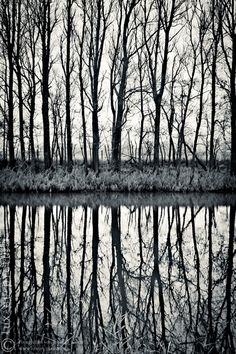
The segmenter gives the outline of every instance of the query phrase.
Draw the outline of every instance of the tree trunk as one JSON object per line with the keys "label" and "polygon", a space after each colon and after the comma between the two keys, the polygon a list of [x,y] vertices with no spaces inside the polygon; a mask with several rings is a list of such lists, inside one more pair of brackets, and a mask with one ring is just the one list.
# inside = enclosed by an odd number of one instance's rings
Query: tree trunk
{"label": "tree trunk", "polygon": [[98,117],[98,113],[96,108],[94,106],[94,109],[92,115],[92,126],[93,136],[92,155],[92,167],[95,172],[98,172],[99,170],[99,134]]}
{"label": "tree trunk", "polygon": [[115,172],[120,170],[121,158],[121,137],[122,125],[124,109],[124,99],[126,87],[126,79],[128,67],[128,61],[126,49],[125,47],[125,53],[123,60],[124,64],[123,65],[120,88],[118,95],[118,106],[116,120],[113,137],[113,142],[112,161]]}
{"label": "tree trunk", "polygon": [[236,175],[236,92],[235,87],[236,81],[235,76],[236,78],[236,33],[233,33],[232,36],[233,45],[232,56],[232,67],[230,79],[230,88],[231,108],[231,173],[232,175]]}
{"label": "tree trunk", "polygon": [[11,50],[9,50],[9,89],[8,108],[8,137],[9,151],[9,155],[10,165],[14,167],[15,162],[14,145],[14,123],[13,125],[14,118],[13,113],[14,115],[13,98],[13,64]]}
{"label": "tree trunk", "polygon": [[132,0],[124,21],[122,41],[122,49],[123,51],[121,75],[119,91],[118,90],[117,112],[113,131],[112,142],[112,159],[113,167],[115,171],[120,171],[121,159],[121,136],[123,120],[125,99],[126,88],[128,67],[129,63],[129,59],[127,51],[128,33],[129,24],[131,15],[133,10],[137,4],[136,0]]}
{"label": "tree trunk", "polygon": [[82,73],[82,58],[80,58],[80,69],[79,71],[80,91],[81,108],[82,114],[82,120],[83,138],[83,146],[84,160],[85,170],[85,174],[87,174],[88,170],[88,166],[87,147],[87,134],[86,123],[85,112],[84,93],[84,87]]}
{"label": "tree trunk", "polygon": [[44,235],[43,258],[43,307],[44,311],[43,318],[44,333],[47,338],[47,335],[50,339],[52,332],[52,325],[51,306],[50,283],[50,237],[51,225],[52,207],[46,207],[45,205],[44,212]]}
{"label": "tree trunk", "polygon": [[92,151],[92,166],[93,170],[97,173],[99,172],[99,157],[100,137],[98,120],[99,106],[99,79],[105,38],[107,27],[107,21],[109,12],[105,15],[104,3],[100,0],[96,0],[96,4],[92,4],[91,15],[95,18],[90,20],[91,35],[90,40],[90,70],[92,109],[92,134],[93,138]]}
{"label": "tree trunk", "polygon": [[67,234],[66,255],[66,284],[67,304],[67,335],[69,347],[72,345],[73,328],[71,316],[71,297],[72,299],[71,292],[71,261],[72,241],[72,220],[73,222],[72,213],[72,208],[68,206],[67,225]]}
{"label": "tree trunk", "polygon": [[214,144],[215,124],[215,119],[216,111],[215,107],[216,103],[216,62],[217,48],[217,44],[215,41],[214,48],[215,48],[213,56],[212,67],[212,81],[211,86],[212,90],[211,97],[212,98],[211,105],[211,122],[210,141],[210,158],[209,165],[211,170],[214,169],[215,165],[214,150]]}
{"label": "tree trunk", "polygon": [[50,0],[43,0],[43,12],[42,35],[41,33],[42,41],[42,109],[43,123],[43,127],[44,137],[43,135],[44,159],[45,169],[51,168],[50,144],[50,135],[49,112],[49,71],[50,49],[50,39],[51,35],[50,16]]}
{"label": "tree trunk", "polygon": [[67,17],[66,40],[67,44],[66,55],[66,121],[67,143],[67,156],[68,170],[71,171],[72,167],[72,149],[71,128],[71,113],[70,108],[71,96],[70,89],[71,81],[70,83],[71,71],[71,46],[72,24],[72,13],[71,15],[72,4],[71,0],[67,0]]}
{"label": "tree trunk", "polygon": [[14,340],[15,344],[17,342],[18,338],[18,331],[16,311],[16,303],[17,305],[16,298],[16,237],[15,233],[16,213],[16,207],[14,206],[10,206],[10,210],[9,233],[9,261],[8,258],[9,264],[9,268],[10,274],[8,275],[9,279],[9,285],[8,285],[11,290],[11,298],[9,298],[9,302],[11,303],[6,304],[9,306],[10,312],[10,338]]}
{"label": "tree trunk", "polygon": [[20,61],[21,54],[21,10],[22,12],[21,5],[21,0],[19,0],[18,3],[18,12],[17,33],[17,43],[16,64],[16,73],[18,84],[18,99],[19,105],[18,103],[19,115],[19,129],[21,156],[22,161],[25,161],[25,154],[24,133],[24,123],[23,104],[22,83],[22,77]]}
{"label": "tree trunk", "polygon": [[193,165],[194,167],[195,158],[197,149],[197,145],[199,136],[203,114],[203,99],[204,91],[205,77],[205,73],[203,57],[203,46],[202,48],[203,42],[201,45],[201,80],[200,95],[199,108],[199,112],[197,121],[197,125],[195,135],[193,147],[193,155],[192,159]]}
{"label": "tree trunk", "polygon": [[24,122],[23,103],[22,84],[22,77],[20,63],[17,63],[17,72],[18,90],[18,100],[19,118],[19,125],[20,135],[19,133],[20,139],[20,143],[21,157],[22,161],[25,161],[25,152],[24,133]]}
{"label": "tree trunk", "polygon": [[155,101],[155,121],[154,140],[154,158],[153,162],[157,173],[159,172],[160,162],[160,156],[159,158],[160,152],[160,126],[161,108],[161,98],[159,95]]}
{"label": "tree trunk", "polygon": [[118,279],[117,281],[120,294],[121,312],[121,334],[122,346],[125,352],[127,352],[127,337],[126,318],[126,314],[128,310],[126,289],[123,271],[123,259],[121,243],[120,217],[120,208],[112,208],[111,230],[112,240],[112,247],[113,251],[116,255],[117,275]]}
{"label": "tree trunk", "polygon": [[34,81],[33,86],[30,101],[30,112],[29,131],[29,135],[30,145],[31,157],[33,165],[34,165],[36,156],[35,154],[34,135],[34,120],[35,108],[35,104],[36,90],[35,83]]}
{"label": "tree trunk", "polygon": [[142,72],[141,65],[139,65],[139,70],[140,88],[140,106],[141,116],[140,133],[138,149],[138,155],[139,167],[141,167],[142,163],[142,146],[144,138],[144,119],[145,121],[144,106],[143,88],[142,81]]}
{"label": "tree trunk", "polygon": [[8,38],[7,43],[7,50],[9,67],[8,94],[8,135],[9,153],[9,157],[10,165],[13,166],[15,165],[14,139],[14,100],[13,96],[14,76],[14,51],[15,37],[16,27],[15,20],[17,11],[16,6],[16,1],[14,0],[12,2],[12,18],[11,29],[7,29],[7,34]]}
{"label": "tree trunk", "polygon": [[85,36],[86,16],[86,8],[84,8],[83,11],[83,22],[82,33],[79,45],[80,49],[79,50],[79,73],[80,93],[81,112],[82,118],[83,139],[83,148],[84,160],[85,174],[87,175],[88,171],[88,167],[87,146],[87,136],[86,121],[85,112],[84,91],[84,86],[83,73],[82,75],[83,69],[83,58],[84,40]]}
{"label": "tree trunk", "polygon": [[215,0],[213,0],[212,7],[212,22],[213,42],[214,40],[213,47],[212,69],[212,77],[211,87],[212,91],[211,98],[211,121],[210,142],[210,153],[209,164],[210,170],[214,169],[215,165],[214,146],[215,125],[216,105],[216,83],[217,59],[218,47],[220,31],[220,21],[216,33],[215,26],[216,12],[215,6],[217,2],[215,4]]}

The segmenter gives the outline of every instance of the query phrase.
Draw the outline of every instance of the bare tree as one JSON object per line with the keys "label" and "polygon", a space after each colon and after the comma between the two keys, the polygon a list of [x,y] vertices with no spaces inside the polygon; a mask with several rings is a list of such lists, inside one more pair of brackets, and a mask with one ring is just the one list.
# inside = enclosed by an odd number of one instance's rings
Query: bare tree
{"label": "bare tree", "polygon": [[[125,102],[127,82],[127,78],[130,58],[129,47],[129,38],[131,34],[130,22],[132,18],[132,14],[139,1],[140,0],[129,0],[124,4],[120,0],[118,1],[119,15],[118,26],[115,30],[117,33],[112,55],[111,74],[110,80],[111,96],[111,107],[113,115],[112,138],[112,161],[114,170],[118,171],[120,170],[121,156],[121,137],[122,127],[124,123],[125,109]],[[114,96],[115,91],[117,94],[117,103],[115,103]],[[124,8],[124,14],[123,11],[123,6]]]}
{"label": "bare tree", "polygon": [[9,157],[10,165],[14,166],[15,162],[14,139],[14,76],[14,49],[16,41],[16,29],[17,7],[17,0],[1,0],[0,5],[0,34],[2,42],[6,50],[8,64],[8,79],[7,96],[8,110],[7,129],[8,127],[7,135],[9,150]]}
{"label": "bare tree", "polygon": [[147,96],[145,93],[146,89],[145,81],[146,73],[146,68],[144,48],[144,37],[142,29],[140,34],[138,30],[139,25],[137,16],[135,16],[135,24],[136,28],[135,35],[135,48],[137,55],[137,63],[138,75],[140,95],[139,94],[137,105],[140,111],[141,118],[139,132],[138,153],[138,157],[139,167],[142,168],[142,158],[143,142],[147,133],[144,131],[145,119],[147,115],[145,107],[148,103]]}
{"label": "bare tree", "polygon": [[43,259],[43,307],[44,311],[43,322],[43,329],[46,337],[51,337],[52,335],[51,302],[50,287],[50,245],[51,229],[51,225],[52,207],[45,207],[44,212],[44,236]]}
{"label": "bare tree", "polygon": [[71,75],[73,71],[74,67],[74,61],[73,54],[71,50],[72,41],[73,37],[73,24],[75,15],[75,11],[72,6],[75,4],[75,0],[66,0],[65,8],[64,10],[65,14],[64,27],[64,35],[66,39],[66,57],[64,60],[63,51],[64,38],[61,36],[61,58],[62,64],[65,80],[66,102],[66,125],[67,147],[67,156],[68,170],[71,171],[72,167],[72,144],[71,121]]}
{"label": "bare tree", "polygon": [[224,0],[220,12],[220,16],[221,26],[220,24],[221,32],[221,39],[222,49],[224,53],[225,60],[230,78],[230,95],[231,117],[231,174],[236,176],[236,138],[235,140],[236,132],[236,75],[236,16],[235,1],[233,0],[228,1]]}
{"label": "bare tree", "polygon": [[50,134],[49,111],[49,77],[51,66],[51,60],[50,56],[51,52],[51,36],[54,28],[57,22],[56,12],[52,21],[51,9],[52,11],[52,0],[44,0],[38,3],[38,24],[41,38],[42,54],[41,61],[42,59],[42,106],[43,128],[43,133],[44,159],[45,169],[50,168],[51,164],[51,159]]}
{"label": "bare tree", "polygon": [[[161,112],[162,100],[166,84],[167,66],[169,53],[171,49],[171,42],[175,35],[171,35],[171,30],[174,24],[176,25],[176,21],[182,16],[182,6],[184,1],[180,0],[162,1],[157,1],[152,1],[148,7],[146,1],[143,7],[144,15],[144,32],[148,65],[149,69],[150,82],[154,104],[155,107],[154,112],[154,158],[153,162],[157,173],[158,173],[160,164],[160,132]],[[148,37],[150,30],[156,34],[151,42]],[[159,54],[161,53],[162,57],[161,65]],[[160,77],[158,77],[158,72],[161,72]],[[158,80],[160,81],[160,85],[158,87]],[[164,37],[163,44],[162,43],[162,37]]]}
{"label": "bare tree", "polygon": [[36,54],[37,52],[37,47],[39,40],[39,29],[36,24],[37,18],[35,12],[34,4],[33,0],[28,0],[25,7],[26,15],[26,23],[25,44],[26,48],[24,57],[25,59],[22,63],[23,70],[24,74],[24,78],[26,83],[26,101],[24,105],[29,113],[29,144],[30,152],[29,156],[34,167],[36,157],[35,144],[35,122],[34,124],[36,109],[36,100],[38,89],[39,80],[37,76],[37,70],[38,59]]}
{"label": "bare tree", "polygon": [[24,102],[23,93],[22,70],[22,64],[24,56],[23,51],[23,46],[24,44],[22,38],[24,38],[23,29],[25,24],[25,20],[24,20],[22,15],[24,15],[25,10],[22,5],[22,0],[18,0],[17,5],[17,23],[16,27],[17,31],[16,40],[16,48],[14,57],[15,61],[15,68],[17,80],[18,92],[18,99],[19,121],[19,136],[20,140],[21,158],[23,162],[25,159],[25,153],[24,130],[24,109],[23,100]]}
{"label": "bare tree", "polygon": [[6,163],[7,159],[8,151],[8,138],[7,134],[8,120],[8,85],[7,81],[8,79],[7,58],[6,53],[6,49],[3,45],[2,47],[2,43],[0,40],[1,50],[1,56],[3,59],[3,66],[1,69],[1,74],[0,78],[1,82],[1,89],[2,93],[1,97],[0,108],[1,115],[3,119],[0,124],[2,132],[1,131],[2,143],[2,155],[3,159]]}
{"label": "bare tree", "polygon": [[212,25],[212,47],[211,51],[212,51],[211,74],[211,119],[210,142],[210,155],[209,160],[210,158],[209,165],[210,169],[213,169],[215,166],[214,140],[215,134],[215,127],[216,105],[216,87],[217,65],[217,59],[219,50],[220,32],[220,20],[217,21],[219,10],[220,2],[217,0],[213,0],[212,3],[211,13]]}
{"label": "bare tree", "polygon": [[100,144],[98,116],[100,111],[102,108],[102,104],[99,103],[99,99],[101,99],[102,81],[101,76],[101,67],[106,33],[109,25],[109,19],[112,7],[112,3],[109,4],[108,9],[104,0],[95,0],[91,2],[90,6],[87,6],[88,17],[87,30],[89,34],[88,38],[89,42],[88,45],[89,49],[88,56],[88,63],[89,73],[91,92],[90,98],[90,102],[92,113],[92,134],[93,138],[92,155],[92,167],[94,171],[98,173],[99,169],[99,144]]}
{"label": "bare tree", "polygon": [[[194,18],[196,11],[196,4],[192,10],[189,16],[187,12],[187,22],[189,30],[189,34],[190,42],[191,46],[190,53],[192,53],[192,57],[186,55],[183,59],[182,57],[183,64],[187,74],[187,80],[183,79],[180,83],[181,85],[180,110],[179,114],[181,118],[180,126],[178,130],[178,143],[177,152],[178,168],[179,170],[181,162],[182,156],[182,151],[183,147],[186,147],[185,136],[185,130],[186,122],[189,112],[189,108],[192,98],[192,93],[195,83],[195,78],[197,66],[198,52],[199,45],[198,41],[194,40],[193,28],[193,24]],[[184,155],[187,155],[186,151]],[[185,88],[187,85],[187,89]]]}
{"label": "bare tree", "polygon": [[86,0],[81,0],[82,18],[82,24],[80,33],[77,33],[78,43],[78,47],[76,41],[76,50],[78,54],[78,66],[79,74],[78,72],[79,80],[80,99],[81,111],[82,120],[83,140],[83,149],[84,163],[85,173],[86,175],[88,171],[88,167],[87,144],[87,129],[86,125],[85,102],[85,97],[86,93],[85,93],[84,70],[84,48],[86,33],[87,11]]}
{"label": "bare tree", "polygon": [[53,160],[55,158],[56,164],[59,160],[60,165],[62,165],[66,159],[66,153],[65,149],[66,143],[66,135],[65,133],[66,127],[64,127],[64,121],[63,117],[65,113],[64,106],[65,99],[63,83],[62,80],[56,80],[56,88],[55,92],[50,94],[51,106],[52,119],[53,125],[52,140],[52,144],[51,155]]}
{"label": "bare tree", "polygon": [[184,58],[184,56],[182,56],[178,52],[174,57],[171,70],[171,81],[169,86],[170,96],[169,100],[169,104],[167,103],[169,107],[169,113],[166,109],[163,104],[162,108],[167,119],[168,130],[169,140],[169,147],[168,158],[170,165],[173,161],[174,166],[176,163],[176,151],[173,136],[173,132],[175,127],[174,124],[176,117],[176,113],[178,112],[177,105],[178,99],[176,99],[176,87],[180,78],[180,72],[182,71],[183,67],[182,62]]}
{"label": "bare tree", "polygon": [[207,34],[209,27],[210,23],[208,19],[209,14],[207,14],[203,4],[201,0],[199,1],[200,13],[198,15],[198,40],[199,46],[200,62],[199,67],[200,65],[200,81],[199,104],[199,112],[197,116],[197,121],[195,134],[193,146],[193,163],[196,156],[198,140],[203,116],[204,98],[205,81],[206,79],[207,63],[209,52],[209,48],[206,48],[205,38]]}

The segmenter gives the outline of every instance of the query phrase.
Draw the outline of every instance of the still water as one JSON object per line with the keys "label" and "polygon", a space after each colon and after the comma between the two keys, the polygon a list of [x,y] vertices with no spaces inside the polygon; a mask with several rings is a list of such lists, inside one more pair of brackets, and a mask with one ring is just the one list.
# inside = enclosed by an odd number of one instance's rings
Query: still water
{"label": "still water", "polygon": [[1,285],[0,289],[1,321],[0,325],[2,352],[25,353],[234,353],[236,345],[236,297],[235,248],[235,222],[236,196],[195,195],[191,196],[159,195],[149,195],[127,196],[110,194],[106,195],[64,196],[0,196],[0,269]]}

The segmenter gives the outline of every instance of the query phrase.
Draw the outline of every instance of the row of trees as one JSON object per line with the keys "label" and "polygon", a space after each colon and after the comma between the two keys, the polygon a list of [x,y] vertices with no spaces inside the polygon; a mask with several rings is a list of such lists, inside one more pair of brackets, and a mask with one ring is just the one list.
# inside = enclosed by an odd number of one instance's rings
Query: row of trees
{"label": "row of trees", "polygon": [[61,2],[54,0],[0,0],[0,91],[2,156],[13,166],[17,157],[23,160],[30,159],[34,164],[38,151],[43,145],[43,157],[46,169],[55,161],[66,162],[70,170],[74,160],[82,156],[86,171],[90,158],[94,171],[99,172],[100,151],[104,150],[115,170],[120,170],[122,158],[128,155],[142,164],[143,160],[151,160],[158,171],[162,160],[168,160],[175,165],[186,159],[214,169],[217,157],[224,158],[231,154],[231,173],[236,175],[236,99],[235,95],[236,45],[235,5],[234,0],[213,0],[209,1],[197,0],[117,0],[112,2],[104,0],[65,0]]}

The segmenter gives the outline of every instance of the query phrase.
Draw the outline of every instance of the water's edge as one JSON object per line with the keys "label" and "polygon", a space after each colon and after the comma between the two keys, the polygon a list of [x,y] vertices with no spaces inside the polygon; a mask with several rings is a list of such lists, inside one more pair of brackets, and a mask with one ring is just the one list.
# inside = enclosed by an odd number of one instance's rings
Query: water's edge
{"label": "water's edge", "polygon": [[96,207],[100,205],[111,207],[114,207],[122,205],[129,206],[179,206],[218,206],[223,205],[236,206],[236,193],[186,193],[108,193],[96,192],[94,193],[13,193],[4,193],[0,194],[0,205],[11,205],[22,206],[26,205],[35,206],[46,205],[48,206],[55,205],[75,207],[79,205],[86,205],[90,207]]}

